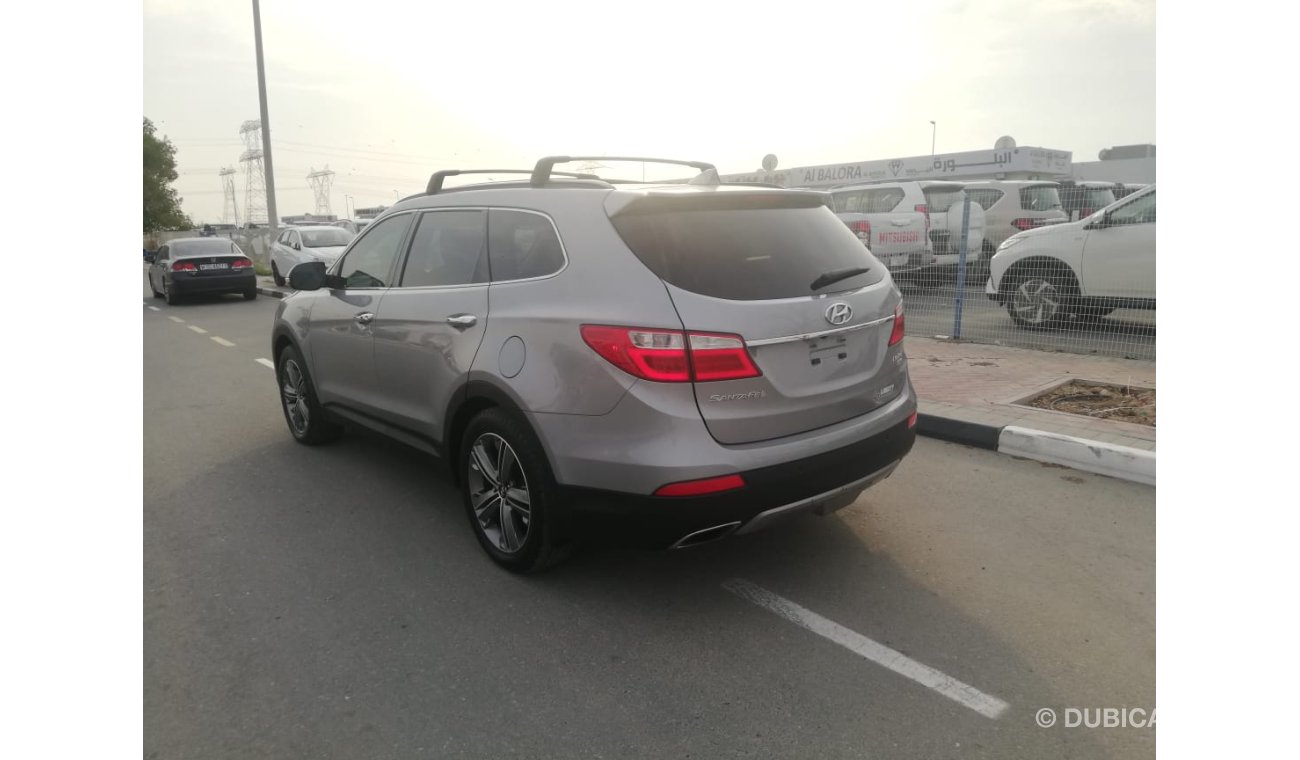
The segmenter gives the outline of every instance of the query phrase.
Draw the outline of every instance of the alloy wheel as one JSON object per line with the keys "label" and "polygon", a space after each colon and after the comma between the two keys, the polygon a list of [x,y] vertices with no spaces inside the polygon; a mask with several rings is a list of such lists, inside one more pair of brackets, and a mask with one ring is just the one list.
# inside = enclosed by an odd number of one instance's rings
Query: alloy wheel
{"label": "alloy wheel", "polygon": [[501,551],[510,554],[518,552],[527,540],[531,521],[530,496],[527,480],[514,450],[504,439],[494,433],[484,433],[475,440],[470,451],[467,478],[471,503],[478,526],[491,544]]}

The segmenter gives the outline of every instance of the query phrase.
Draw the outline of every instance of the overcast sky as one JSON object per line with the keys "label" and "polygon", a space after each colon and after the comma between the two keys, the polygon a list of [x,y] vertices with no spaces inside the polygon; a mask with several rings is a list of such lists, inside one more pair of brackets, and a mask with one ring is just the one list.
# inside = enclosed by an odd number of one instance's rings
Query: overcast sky
{"label": "overcast sky", "polygon": [[[831,3],[652,2],[406,3],[397,1],[262,0],[261,8],[279,214],[310,212],[315,205],[305,177],[311,168],[335,170],[332,211],[344,217],[347,195],[359,206],[384,204],[421,188],[436,168],[529,167],[541,155],[589,153],[662,156],[712,161],[724,172],[753,171],[767,152],[775,153],[784,167],[929,154],[932,119],[936,121],[938,152],[988,149],[1000,135],[1012,135],[1020,145],[1073,151],[1076,161],[1093,161],[1102,147],[1155,141],[1155,3],[1144,0],[967,0]],[[239,126],[259,116],[250,1],[144,0],[144,112],[177,146],[183,208],[196,221],[221,221],[220,166],[239,166]],[[243,174],[236,176],[242,222]]]}

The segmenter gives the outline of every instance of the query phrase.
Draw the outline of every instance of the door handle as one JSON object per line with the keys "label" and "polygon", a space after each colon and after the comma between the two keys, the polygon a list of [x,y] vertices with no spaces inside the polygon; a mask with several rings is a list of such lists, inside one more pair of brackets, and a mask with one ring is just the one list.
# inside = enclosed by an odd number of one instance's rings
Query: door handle
{"label": "door handle", "polygon": [[374,314],[369,312],[358,313],[354,318],[354,321],[362,325],[367,325],[372,322],[374,318]]}
{"label": "door handle", "polygon": [[466,314],[459,314],[457,315],[449,316],[446,320],[447,323],[458,329],[462,330],[474,326],[477,322],[477,316]]}

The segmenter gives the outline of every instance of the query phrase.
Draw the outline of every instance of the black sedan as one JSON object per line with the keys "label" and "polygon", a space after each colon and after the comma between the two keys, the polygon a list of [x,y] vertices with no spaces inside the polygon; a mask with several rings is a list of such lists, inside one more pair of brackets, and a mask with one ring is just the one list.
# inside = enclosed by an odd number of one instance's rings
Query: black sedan
{"label": "black sedan", "polygon": [[258,294],[253,262],[231,240],[220,238],[186,238],[171,241],[161,246],[153,258],[149,271],[150,287],[155,297],[165,297],[169,304],[174,304],[184,296],[192,294],[239,293],[249,300],[255,299]]}

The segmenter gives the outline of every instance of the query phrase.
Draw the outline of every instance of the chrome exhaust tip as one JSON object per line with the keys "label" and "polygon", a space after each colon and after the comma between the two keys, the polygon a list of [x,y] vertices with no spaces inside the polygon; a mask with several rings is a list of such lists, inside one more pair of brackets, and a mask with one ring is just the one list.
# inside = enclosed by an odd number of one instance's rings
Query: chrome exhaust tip
{"label": "chrome exhaust tip", "polygon": [[698,545],[723,538],[734,532],[741,525],[740,521],[734,521],[695,531],[686,535],[670,546],[669,550],[685,548]]}

